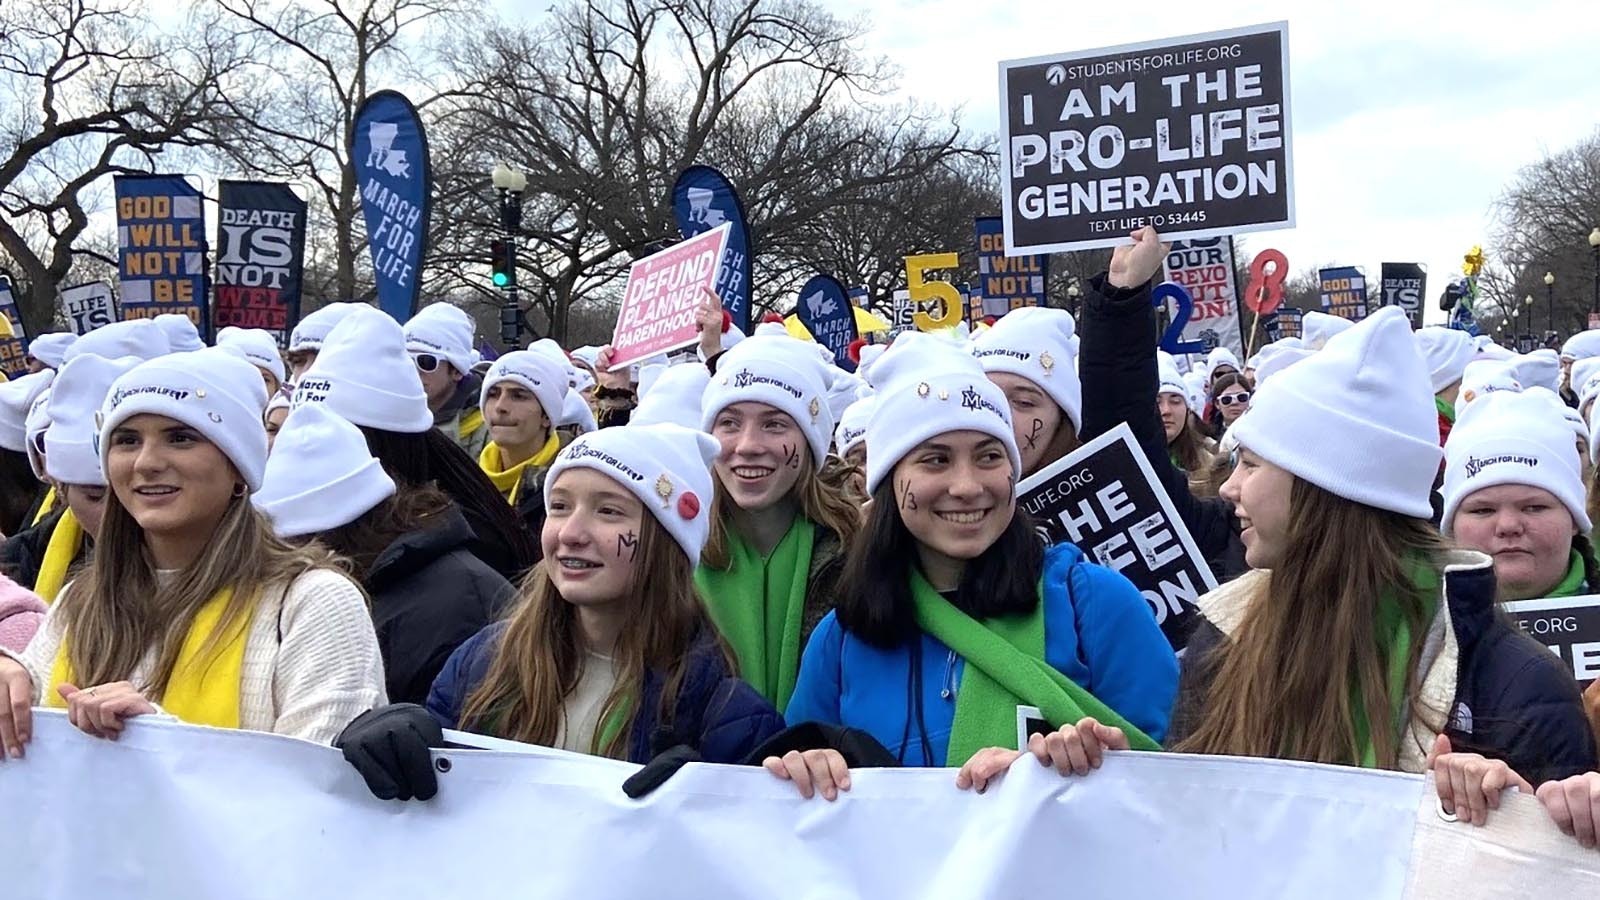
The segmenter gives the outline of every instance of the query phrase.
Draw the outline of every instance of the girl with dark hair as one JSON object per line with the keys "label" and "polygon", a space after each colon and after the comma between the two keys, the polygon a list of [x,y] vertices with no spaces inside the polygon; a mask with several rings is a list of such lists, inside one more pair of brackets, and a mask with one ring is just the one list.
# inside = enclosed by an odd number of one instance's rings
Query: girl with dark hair
{"label": "girl with dark hair", "polygon": [[1227,373],[1218,376],[1212,383],[1208,405],[1214,411],[1215,417],[1211,423],[1214,434],[1219,438],[1249,407],[1252,387],[1244,375],[1236,373]]}
{"label": "girl with dark hair", "polygon": [[538,558],[533,539],[486,475],[453,439],[436,429],[416,367],[406,351],[403,331],[392,318],[367,305],[357,305],[346,313],[321,344],[316,360],[297,384],[293,406],[319,401],[362,430],[371,451],[400,488],[434,485],[459,506],[473,532],[472,552],[507,579],[519,578]]}
{"label": "girl with dark hair", "polygon": [[291,412],[267,465],[263,489],[254,496],[254,506],[271,520],[277,536],[297,545],[316,541],[350,562],[352,573],[371,597],[370,608],[383,658],[388,697],[395,702],[421,703],[447,658],[459,645],[496,619],[515,592],[509,582],[468,551],[473,533],[459,510],[438,488],[409,486],[400,490],[369,451],[359,430],[320,404],[308,404]]}
{"label": "girl with dark hair", "polygon": [[1082,393],[1076,370],[1075,322],[1071,314],[1064,310],[1037,307],[1019,309],[1007,314],[973,341],[973,351],[991,380],[1005,392],[1011,411],[1015,437],[1022,461],[1021,477],[1027,477],[1067,455],[1080,446],[1078,435],[1081,421]]}
{"label": "girl with dark hair", "polygon": [[530,573],[510,619],[482,630],[453,653],[429,694],[426,711],[406,704],[371,711],[352,723],[337,743],[380,799],[429,799],[437,789],[427,748],[441,744],[440,726],[640,763],[666,748],[687,744],[706,762],[737,763],[784,726],[778,712],[739,678],[708,620],[693,582],[693,568],[709,532],[711,478],[707,466],[718,450],[711,437],[676,425],[607,428],[581,437],[562,451],[547,475],[543,562]]}
{"label": "girl with dark hair", "polygon": [[[1126,726],[1141,748],[1153,749],[1164,735],[1178,667],[1145,599],[1123,576],[1087,561],[1073,544],[1044,548],[1014,496],[1020,460],[1006,398],[973,358],[935,337],[907,333],[874,366],[879,405],[867,428],[870,519],[848,554],[837,610],[821,623],[809,642],[787,719],[855,727],[871,734],[905,765],[964,767],[957,785],[982,788],[996,773],[988,761],[1016,747],[1019,715],[1045,720],[1047,726],[1027,746],[1042,762],[1068,768],[1063,731],[1091,712]],[[765,760],[768,770],[831,799],[844,785],[844,761],[834,750],[811,750]]]}

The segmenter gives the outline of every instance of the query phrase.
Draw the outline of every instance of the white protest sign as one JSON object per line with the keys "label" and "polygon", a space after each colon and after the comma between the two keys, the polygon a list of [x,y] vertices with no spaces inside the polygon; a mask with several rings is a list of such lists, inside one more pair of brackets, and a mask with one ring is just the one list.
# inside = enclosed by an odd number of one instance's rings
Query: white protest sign
{"label": "white protest sign", "polygon": [[1198,619],[1197,598],[1218,584],[1126,423],[1119,425],[1018,484],[1018,504],[1032,517],[1043,538],[1050,543],[1071,543],[1083,550],[1089,560],[1119,571],[1141,591],[1173,648],[1181,653]]}
{"label": "white protest sign", "polygon": [[60,302],[70,331],[80,336],[116,320],[112,290],[108,282],[98,281],[65,288],[59,292]]}
{"label": "white protest sign", "polygon": [[1600,595],[1584,595],[1575,597],[1512,601],[1501,604],[1523,630],[1562,659],[1582,687],[1600,677]]}
{"label": "white protest sign", "polygon": [[628,365],[653,356],[694,344],[699,338],[697,313],[704,300],[704,292],[714,290],[731,228],[730,223],[719,226],[632,263],[612,342],[613,351],[612,368]]}

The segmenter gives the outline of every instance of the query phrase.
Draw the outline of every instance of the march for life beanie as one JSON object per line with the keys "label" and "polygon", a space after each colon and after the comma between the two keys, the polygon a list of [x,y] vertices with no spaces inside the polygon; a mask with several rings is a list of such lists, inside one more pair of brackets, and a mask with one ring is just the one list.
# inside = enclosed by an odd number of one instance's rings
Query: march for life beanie
{"label": "march for life beanie", "polygon": [[98,413],[113,382],[122,375],[140,364],[141,359],[131,356],[107,359],[94,354],[79,354],[65,364],[58,373],[50,392],[47,412],[50,422],[44,436],[47,475],[55,481],[71,485],[103,486],[107,484],[97,446],[99,428]]}
{"label": "march for life beanie", "polygon": [[275,533],[282,538],[316,534],[348,525],[397,492],[395,483],[371,454],[365,438],[358,428],[320,404],[310,404],[294,409],[284,421],[267,462],[261,490],[252,497],[252,504],[271,520]]}
{"label": "march for life beanie", "polygon": [[1428,326],[1416,330],[1415,335],[1419,350],[1430,373],[1430,380],[1436,394],[1443,391],[1463,378],[1467,365],[1472,362],[1478,351],[1470,335],[1461,330],[1435,326]]}
{"label": "march for life beanie", "polygon": [[1024,307],[1010,312],[976,337],[973,343],[973,353],[987,373],[1004,372],[1028,379],[1046,393],[1071,423],[1074,433],[1082,429],[1082,386],[1076,370],[1076,356],[1073,344],[1076,324],[1068,311],[1041,307]]}
{"label": "march for life beanie", "polygon": [[1490,487],[1511,484],[1542,488],[1557,498],[1567,509],[1581,533],[1590,532],[1592,525],[1586,510],[1586,495],[1572,429],[1562,413],[1563,405],[1546,392],[1524,393],[1501,391],[1477,400],[1457,421],[1445,446],[1445,477],[1441,493],[1445,504],[1440,528],[1446,536],[1453,532],[1453,520],[1462,503],[1475,493]]}
{"label": "march for life beanie", "polygon": [[481,358],[474,344],[475,324],[465,311],[448,302],[436,302],[420,309],[403,327],[408,352],[415,354],[427,353],[443,358],[462,376],[468,374]]}
{"label": "march for life beanie", "polygon": [[1347,500],[1421,519],[1431,517],[1430,493],[1441,461],[1437,413],[1430,375],[1419,354],[1405,313],[1397,307],[1386,307],[1328,340],[1324,348],[1258,387],[1250,408],[1231,428],[1240,446],[1306,481]]}
{"label": "march for life beanie", "polygon": [[433,428],[433,417],[415,364],[407,352],[402,328],[394,319],[372,307],[356,303],[324,338],[317,359],[302,377],[294,392],[293,406],[323,401],[336,413],[356,425],[399,433],[422,434]]}
{"label": "march for life beanie", "polygon": [[729,406],[743,402],[763,403],[787,414],[806,436],[816,468],[820,470],[825,462],[834,427],[833,415],[827,405],[827,376],[816,352],[803,342],[784,334],[749,338],[724,353],[702,399],[701,429],[710,432],[718,415]]}

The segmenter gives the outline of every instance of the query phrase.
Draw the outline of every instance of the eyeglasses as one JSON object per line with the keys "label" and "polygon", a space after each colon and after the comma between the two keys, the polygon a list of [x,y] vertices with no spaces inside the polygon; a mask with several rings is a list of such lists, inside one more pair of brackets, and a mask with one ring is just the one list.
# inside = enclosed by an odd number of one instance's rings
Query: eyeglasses
{"label": "eyeglasses", "polygon": [[1250,392],[1241,392],[1230,395],[1222,395],[1217,398],[1217,403],[1223,406],[1231,406],[1237,403],[1241,405],[1248,405],[1251,396]]}
{"label": "eyeglasses", "polygon": [[425,353],[420,353],[412,355],[418,371],[426,373],[431,373],[438,369],[440,362],[439,358],[433,354]]}

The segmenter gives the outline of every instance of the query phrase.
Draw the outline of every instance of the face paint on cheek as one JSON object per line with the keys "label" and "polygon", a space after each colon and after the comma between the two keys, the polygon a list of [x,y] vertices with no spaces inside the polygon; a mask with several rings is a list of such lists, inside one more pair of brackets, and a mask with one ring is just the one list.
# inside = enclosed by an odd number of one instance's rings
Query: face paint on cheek
{"label": "face paint on cheek", "polygon": [[798,469],[800,466],[800,460],[799,447],[785,444],[780,446],[783,452],[786,466],[792,469]]}
{"label": "face paint on cheek", "polygon": [[631,563],[635,560],[638,550],[638,539],[634,532],[630,531],[617,537],[617,556],[619,560],[625,559]]}
{"label": "face paint on cheek", "polygon": [[1025,437],[1026,445],[1026,449],[1036,449],[1037,441],[1044,427],[1044,423],[1041,419],[1035,418],[1032,421],[1030,433]]}
{"label": "face paint on cheek", "polygon": [[900,508],[905,511],[916,511],[918,507],[915,497],[911,490],[909,482],[904,482],[897,487],[897,493],[900,497]]}

